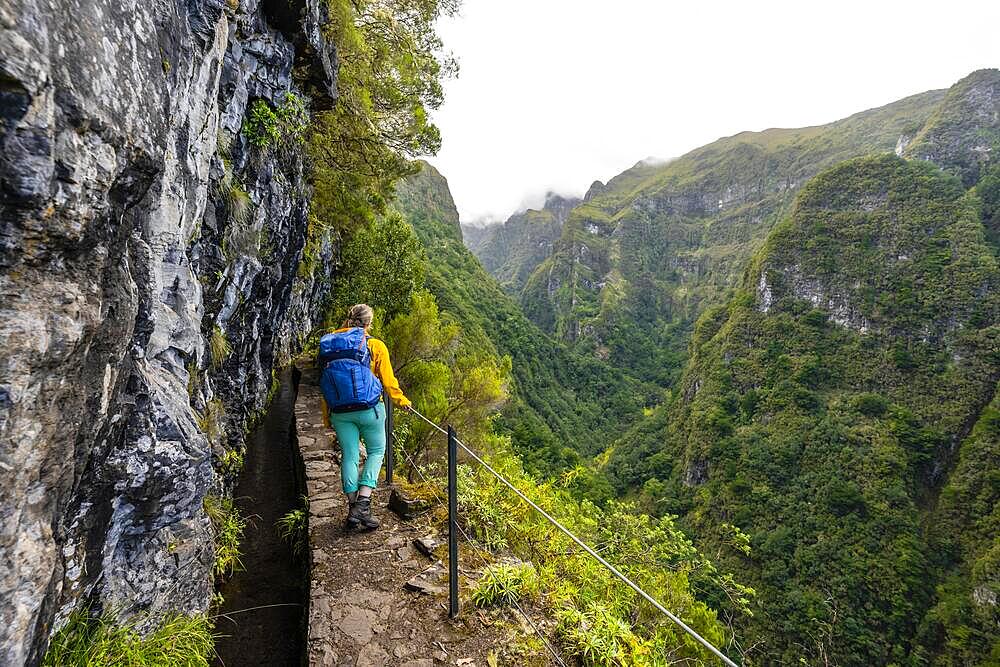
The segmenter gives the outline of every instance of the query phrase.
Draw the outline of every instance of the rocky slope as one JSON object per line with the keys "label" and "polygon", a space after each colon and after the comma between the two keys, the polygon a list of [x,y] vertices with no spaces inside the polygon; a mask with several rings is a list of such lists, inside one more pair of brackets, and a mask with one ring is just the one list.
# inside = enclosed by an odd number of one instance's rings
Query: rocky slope
{"label": "rocky slope", "polygon": [[560,238],[562,227],[569,213],[581,200],[577,198],[565,197],[549,192],[541,209],[529,209],[514,214],[501,225],[491,226],[486,236],[470,248],[488,272],[499,280],[503,287],[514,294],[519,294],[533,271],[552,254],[555,242]]}
{"label": "rocky slope", "polygon": [[606,357],[646,379],[665,385],[673,384],[682,365],[691,325],[708,304],[718,303],[739,279],[750,258],[806,180],[824,168],[853,157],[901,148],[918,133],[944,96],[944,91],[931,91],[823,126],[742,133],[722,139],[666,163],[642,162],[618,176],[570,213],[551,257],[534,270],[523,291],[522,302],[527,314],[542,328],[586,352]]}
{"label": "rocky slope", "polygon": [[[307,235],[308,192],[298,151],[252,147],[240,131],[249,104],[260,99],[275,107],[310,95],[314,106],[331,103],[335,56],[322,39],[323,3],[201,0],[122,4],[106,0],[82,4],[57,0],[13,0],[0,7],[2,247],[0,251],[0,442],[0,663],[15,665],[37,662],[54,627],[72,610],[87,604],[124,613],[205,610],[212,592],[213,538],[202,498],[227,492],[233,472],[227,452],[240,446],[246,420],[265,403],[275,365],[296,348],[298,335],[309,328],[323,287],[296,273]],[[319,253],[327,262],[335,249],[324,246]]]}
{"label": "rocky slope", "polygon": [[496,228],[496,224],[491,224],[484,226],[461,223],[461,228],[463,241],[468,249],[475,254],[487,243],[492,236]]}

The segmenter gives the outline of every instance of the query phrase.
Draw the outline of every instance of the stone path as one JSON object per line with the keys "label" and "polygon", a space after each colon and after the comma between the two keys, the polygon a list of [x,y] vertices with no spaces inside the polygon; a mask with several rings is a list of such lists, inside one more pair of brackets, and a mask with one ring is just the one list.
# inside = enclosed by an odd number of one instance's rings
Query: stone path
{"label": "stone path", "polygon": [[432,531],[428,520],[419,518],[404,522],[387,509],[388,489],[377,489],[373,509],[383,525],[373,532],[346,531],[342,523],[347,509],[340,488],[339,459],[332,430],[322,425],[321,396],[310,371],[303,372],[295,408],[298,445],[304,462],[310,510],[309,525],[311,572],[308,642],[309,665],[319,667],[369,667],[373,666],[430,667],[437,665],[457,665],[463,667],[489,667],[488,655],[506,641],[508,633],[469,605],[458,620],[447,619],[446,578],[429,577],[423,593],[407,590],[406,583],[435,564],[434,560],[415,548],[413,542]]}

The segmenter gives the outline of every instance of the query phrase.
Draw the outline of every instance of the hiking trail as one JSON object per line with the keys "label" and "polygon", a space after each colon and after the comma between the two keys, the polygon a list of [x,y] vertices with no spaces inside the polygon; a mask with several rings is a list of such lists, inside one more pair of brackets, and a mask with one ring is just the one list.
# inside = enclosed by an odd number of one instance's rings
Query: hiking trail
{"label": "hiking trail", "polygon": [[405,521],[388,509],[390,489],[380,486],[373,495],[373,511],[381,522],[381,528],[367,532],[345,530],[346,505],[340,483],[339,453],[332,430],[323,424],[322,399],[315,371],[307,368],[302,373],[295,409],[297,443],[304,465],[309,502],[309,547],[311,564],[307,645],[310,666],[323,667],[431,667],[435,665],[455,665],[463,667],[487,667],[489,653],[502,654],[502,647],[511,638],[513,629],[468,605],[458,619],[448,620],[446,568],[437,557],[420,552],[413,543],[420,538],[431,537],[432,547],[445,539],[436,535],[427,514]]}

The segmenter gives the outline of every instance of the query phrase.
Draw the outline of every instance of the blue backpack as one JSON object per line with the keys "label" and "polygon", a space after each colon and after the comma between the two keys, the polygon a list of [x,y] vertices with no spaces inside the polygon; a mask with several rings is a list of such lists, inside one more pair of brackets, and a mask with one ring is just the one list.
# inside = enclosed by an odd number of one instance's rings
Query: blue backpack
{"label": "blue backpack", "polygon": [[319,341],[319,360],[323,368],[320,383],[320,387],[331,412],[347,412],[373,408],[380,401],[383,389],[382,384],[371,370],[371,354],[367,344],[368,338],[362,328],[353,328],[347,331],[325,334]]}

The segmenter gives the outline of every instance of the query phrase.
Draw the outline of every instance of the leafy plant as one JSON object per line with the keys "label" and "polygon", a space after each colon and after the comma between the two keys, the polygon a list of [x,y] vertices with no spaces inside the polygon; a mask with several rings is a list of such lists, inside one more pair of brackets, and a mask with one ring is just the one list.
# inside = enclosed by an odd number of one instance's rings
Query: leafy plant
{"label": "leafy plant", "polygon": [[518,563],[514,564],[501,562],[488,566],[483,572],[472,593],[472,600],[479,607],[510,606],[527,598],[532,597],[538,593],[538,578],[536,572],[530,563]]}
{"label": "leafy plant", "polygon": [[240,558],[240,542],[247,524],[247,519],[241,515],[231,499],[212,495],[208,495],[204,497],[203,506],[206,513],[212,524],[215,535],[215,558],[213,570],[217,576],[224,577],[244,568]]}
{"label": "leafy plant", "polygon": [[83,610],[72,613],[67,621],[53,636],[42,662],[43,667],[89,667],[99,665],[125,665],[137,667],[164,667],[175,665],[185,667],[208,667],[213,654],[213,623],[203,615],[187,616],[173,613],[160,619],[152,631],[140,632],[138,626],[143,617],[122,620],[107,612],[95,618]]}
{"label": "leafy plant", "polygon": [[220,466],[223,472],[232,475],[238,474],[244,468],[244,452],[240,449],[229,449],[220,457]]}
{"label": "leafy plant", "polygon": [[276,108],[272,108],[265,100],[257,99],[250,106],[242,131],[251,145],[261,149],[269,149],[284,143],[301,143],[309,123],[309,114],[305,100],[293,93],[287,92],[281,104]]}
{"label": "leafy plant", "polygon": [[562,645],[574,655],[580,657],[585,665],[597,667],[636,667],[644,665],[652,665],[649,643],[643,641],[634,634],[629,624],[597,603],[591,603],[584,612],[570,606],[557,612],[557,633],[562,641]]}
{"label": "leafy plant", "polygon": [[281,536],[290,546],[295,556],[300,556],[304,554],[308,545],[308,498],[302,497],[304,507],[291,510],[280,518],[276,524]]}

